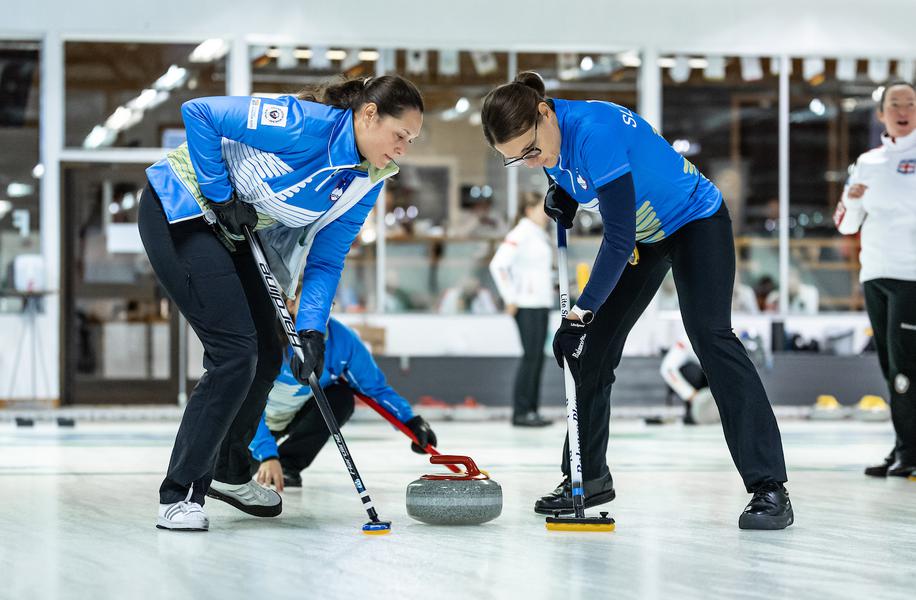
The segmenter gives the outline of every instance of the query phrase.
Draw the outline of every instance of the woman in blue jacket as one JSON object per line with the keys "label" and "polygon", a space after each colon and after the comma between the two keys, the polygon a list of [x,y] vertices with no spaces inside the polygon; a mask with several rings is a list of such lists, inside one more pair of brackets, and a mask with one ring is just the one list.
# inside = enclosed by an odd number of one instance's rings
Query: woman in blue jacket
{"label": "woman in blue jacket", "polygon": [[[720,191],[660,136],[646,121],[625,107],[608,102],[546,99],[544,83],[537,74],[528,72],[491,92],[485,100],[481,118],[487,142],[505,157],[504,164],[544,169],[550,178],[544,210],[568,230],[578,207],[599,211],[605,230],[589,282],[554,336],[553,349],[559,365],[565,357],[576,380],[586,507],[613,500],[615,493],[606,458],[610,412],[610,393],[627,335],[659,287],[668,270],[672,268],[685,329],[706,374],[721,415],[726,441],[734,462],[752,499],[739,518],[740,528],[783,529],[793,522],[792,508],[783,483],[787,480],[779,429],[757,372],[731,328],[730,309],[736,263],[730,219]],[[536,512],[572,512],[568,459],[564,449],[564,479],[554,492],[536,501]]]}
{"label": "woman in blue jacket", "polygon": [[249,446],[283,357],[273,308],[242,234],[245,225],[258,232],[275,276],[291,298],[301,278],[303,292],[296,318],[305,359],[293,359],[292,372],[303,383],[312,371],[320,374],[326,324],[347,251],[378,197],[383,180],[398,172],[394,160],[403,155],[422,127],[423,100],[415,85],[397,75],[348,81],[325,87],[317,97],[217,97],[192,100],[181,106],[188,142],[146,170],[149,183],[141,198],[139,224],[142,241],[160,283],[199,336],[204,347],[204,375],[191,394],[178,431],[166,477],[161,485],[158,528],[205,531],[210,523],[202,508],[206,494],[258,516],[275,516],[282,510],[279,495],[250,481]]}
{"label": "woman in blue jacket", "polygon": [[[279,492],[285,487],[301,487],[301,471],[309,466],[329,438],[329,431],[312,398],[311,388],[295,379],[286,360],[268,397],[266,409],[250,448],[253,458],[260,463],[256,478],[259,483],[275,486]],[[420,444],[411,443],[412,450],[424,455],[423,446],[437,444],[436,435],[422,416],[415,415],[409,403],[388,384],[385,376],[355,332],[332,317],[328,322],[323,370],[318,380],[339,423],[342,427],[353,414],[355,406],[354,391],[371,398],[408,427]]]}

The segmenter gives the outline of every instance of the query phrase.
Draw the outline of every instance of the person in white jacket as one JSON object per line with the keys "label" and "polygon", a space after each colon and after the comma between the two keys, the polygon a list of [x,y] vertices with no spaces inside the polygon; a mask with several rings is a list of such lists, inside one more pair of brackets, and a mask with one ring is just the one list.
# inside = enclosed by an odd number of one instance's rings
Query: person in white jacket
{"label": "person in white jacket", "polygon": [[502,242],[490,263],[490,271],[505,305],[507,313],[515,318],[522,343],[523,355],[516,374],[513,396],[513,425],[524,427],[543,427],[552,423],[538,414],[541,376],[543,367],[549,312],[557,302],[553,289],[553,245],[546,228],[549,219],[542,209],[542,199],[536,194],[524,194],[523,199],[523,216]]}
{"label": "person in white jacket", "polygon": [[877,116],[885,128],[880,147],[862,154],[853,166],[834,217],[837,228],[843,234],[861,233],[860,280],[863,284],[867,311],[872,325],[881,369],[889,387],[892,418],[896,434],[895,447],[882,464],[869,467],[865,470],[866,475],[881,477],[890,476],[905,477],[916,474],[916,387],[912,384],[916,375],[916,87],[903,81],[886,85],[880,101]]}

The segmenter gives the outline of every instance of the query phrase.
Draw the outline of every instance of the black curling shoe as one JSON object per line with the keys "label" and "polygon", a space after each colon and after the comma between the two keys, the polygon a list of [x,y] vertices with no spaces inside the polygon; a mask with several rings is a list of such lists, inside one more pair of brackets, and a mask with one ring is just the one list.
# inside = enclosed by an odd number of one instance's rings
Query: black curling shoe
{"label": "black curling shoe", "polygon": [[[571,480],[566,476],[553,492],[538,499],[535,503],[535,513],[548,515],[561,514],[568,514],[574,512],[572,501]],[[583,485],[585,498],[584,503],[585,509],[612,501],[616,497],[611,474],[603,477],[585,481]]]}
{"label": "black curling shoe", "polygon": [[284,487],[289,488],[302,488],[302,480],[300,472],[287,469],[283,468]]}
{"label": "black curling shoe", "polygon": [[552,425],[552,421],[543,418],[536,412],[529,412],[521,415],[513,416],[512,421],[512,425],[518,427],[524,427],[535,428],[546,427]]}
{"label": "black curling shoe", "polygon": [[888,468],[894,463],[894,458],[893,453],[885,458],[881,464],[869,466],[865,468],[864,473],[866,476],[882,478],[886,477],[888,474]]}
{"label": "black curling shoe", "polygon": [[913,464],[899,460],[897,460],[888,466],[886,474],[889,477],[900,477],[907,478],[916,475],[916,464]]}
{"label": "black curling shoe", "polygon": [[783,484],[775,482],[763,484],[756,489],[751,500],[739,518],[739,529],[766,530],[776,530],[783,529],[793,524],[794,520],[794,515],[788,493]]}

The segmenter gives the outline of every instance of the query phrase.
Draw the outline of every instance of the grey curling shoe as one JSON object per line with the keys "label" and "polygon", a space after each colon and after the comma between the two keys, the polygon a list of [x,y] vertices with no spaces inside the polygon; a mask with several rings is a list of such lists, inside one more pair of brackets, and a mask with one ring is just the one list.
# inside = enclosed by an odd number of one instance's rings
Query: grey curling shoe
{"label": "grey curling shoe", "polygon": [[273,517],[279,515],[282,510],[282,500],[279,494],[275,491],[264,487],[252,480],[246,483],[237,485],[220,482],[213,480],[206,496],[225,502],[250,515],[260,517]]}

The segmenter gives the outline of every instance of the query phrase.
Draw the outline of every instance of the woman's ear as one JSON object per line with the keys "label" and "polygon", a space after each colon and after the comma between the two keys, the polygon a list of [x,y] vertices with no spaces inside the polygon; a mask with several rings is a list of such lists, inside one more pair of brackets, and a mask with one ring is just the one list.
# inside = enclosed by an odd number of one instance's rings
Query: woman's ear
{"label": "woman's ear", "polygon": [[362,107],[361,112],[363,117],[367,123],[371,123],[378,115],[378,108],[376,104],[372,102],[368,102]]}
{"label": "woman's ear", "polygon": [[549,105],[545,102],[540,102],[538,105],[538,110],[540,114],[544,117],[549,117],[550,113],[550,109]]}

